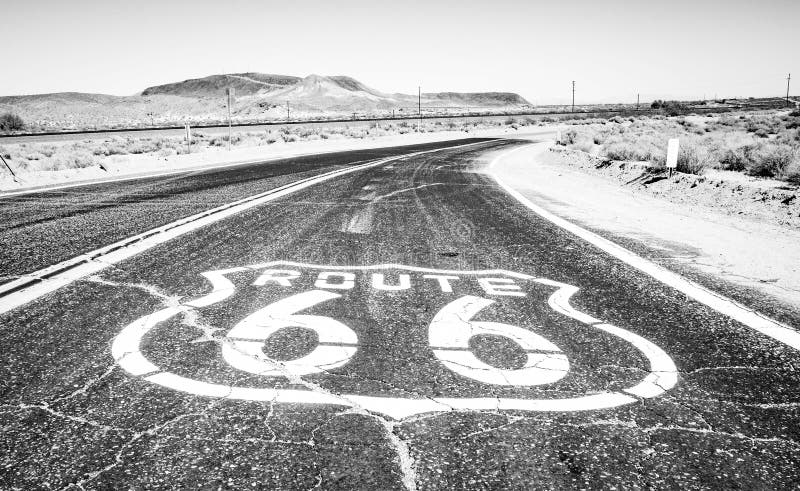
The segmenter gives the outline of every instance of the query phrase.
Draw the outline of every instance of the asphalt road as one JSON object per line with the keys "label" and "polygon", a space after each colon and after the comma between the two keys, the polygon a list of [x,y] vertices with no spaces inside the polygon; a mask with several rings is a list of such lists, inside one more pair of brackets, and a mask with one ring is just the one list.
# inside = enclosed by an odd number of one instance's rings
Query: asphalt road
{"label": "asphalt road", "polygon": [[[492,141],[400,159],[331,179],[188,233],[0,316],[4,348],[0,354],[0,482],[4,488],[469,489],[646,488],[788,489],[800,486],[799,352],[686,297],[528,211],[480,171],[491,153],[508,150],[521,142]],[[312,172],[404,151],[395,149],[249,167],[70,193],[31,195],[0,208],[22,210],[18,229],[3,229],[3,270],[9,278],[110,240],[119,228],[122,236],[298,177],[295,169]],[[78,209],[55,218],[57,209]]]}

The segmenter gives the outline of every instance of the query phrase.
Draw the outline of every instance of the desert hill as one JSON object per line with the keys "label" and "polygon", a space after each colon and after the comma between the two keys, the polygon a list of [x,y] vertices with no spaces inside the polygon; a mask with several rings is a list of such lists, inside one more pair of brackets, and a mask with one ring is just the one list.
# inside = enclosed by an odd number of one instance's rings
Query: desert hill
{"label": "desert hill", "polygon": [[237,95],[253,95],[260,92],[274,90],[295,84],[302,79],[298,77],[256,73],[238,73],[234,74],[213,75],[197,79],[193,79],[146,88],[142,93],[143,96],[155,95],[202,96],[216,96],[225,92],[226,87],[233,87]]}
{"label": "desert hill", "polygon": [[[399,114],[417,113],[417,94],[384,93],[348,76],[325,76],[313,74],[303,78],[292,76],[250,72],[215,75],[149,87],[133,97],[69,92],[46,94],[0,97],[0,112],[15,112],[32,126],[45,129],[73,129],[139,126],[188,122],[218,122],[227,119],[226,88],[233,87],[236,95],[231,115],[238,121],[256,121],[287,118],[287,105],[292,119],[349,116],[355,113],[361,116],[385,116],[397,110]],[[422,93],[422,107],[429,113],[449,110],[492,111],[517,109],[530,103],[517,94],[500,92],[460,93],[454,92]]]}

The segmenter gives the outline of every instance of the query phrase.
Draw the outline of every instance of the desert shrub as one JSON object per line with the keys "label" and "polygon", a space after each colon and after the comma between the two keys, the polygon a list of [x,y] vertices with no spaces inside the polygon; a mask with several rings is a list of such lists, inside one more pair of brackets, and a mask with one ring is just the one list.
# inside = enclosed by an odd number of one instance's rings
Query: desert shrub
{"label": "desert shrub", "polygon": [[677,171],[689,174],[701,174],[704,169],[712,165],[714,160],[711,151],[700,143],[688,141],[682,143],[679,149],[677,163]]}
{"label": "desert shrub", "polygon": [[721,149],[717,156],[718,164],[721,169],[735,171],[742,171],[746,170],[751,160],[751,154],[754,146],[750,145],[743,145],[741,146]]}
{"label": "desert shrub", "polygon": [[299,139],[297,135],[289,133],[285,133],[282,137],[284,142],[295,142]]}
{"label": "desert shrub", "polygon": [[649,161],[651,156],[650,153],[633,143],[620,141],[609,144],[603,149],[603,155],[613,160],[632,161]]}
{"label": "desert shrub", "polygon": [[626,136],[614,136],[607,141],[601,154],[613,160],[634,161],[647,161],[657,165],[662,165],[665,159],[664,150],[665,144],[661,141],[663,138],[646,135],[641,135],[636,138],[629,138]]}
{"label": "desert shrub", "polygon": [[43,145],[39,150],[41,154],[48,158],[52,157],[56,152],[57,148],[53,145]]}
{"label": "desert shrub", "polygon": [[21,130],[25,128],[25,124],[21,117],[15,114],[8,112],[0,115],[0,131],[16,131]]}
{"label": "desert shrub", "polygon": [[566,145],[570,145],[574,143],[575,143],[577,136],[577,130],[574,129],[570,129],[562,133],[562,143]]}
{"label": "desert shrub", "polygon": [[36,169],[41,170],[49,171],[67,169],[85,168],[97,165],[98,161],[92,153],[86,150],[73,149],[68,152],[58,154],[48,159],[42,161],[42,164]]}
{"label": "desert shrub", "polygon": [[590,139],[582,138],[577,140],[574,144],[571,145],[571,148],[585,152],[589,153],[593,150],[594,146],[593,142]]}
{"label": "desert shrub", "polygon": [[787,170],[797,159],[797,150],[788,145],[770,142],[759,145],[750,152],[750,157],[747,167],[747,172],[751,175],[763,177],[779,177],[784,175]]}
{"label": "desert shrub", "polygon": [[800,157],[796,154],[795,158],[792,163],[789,164],[785,170],[782,177],[786,180],[795,184],[800,185]]}

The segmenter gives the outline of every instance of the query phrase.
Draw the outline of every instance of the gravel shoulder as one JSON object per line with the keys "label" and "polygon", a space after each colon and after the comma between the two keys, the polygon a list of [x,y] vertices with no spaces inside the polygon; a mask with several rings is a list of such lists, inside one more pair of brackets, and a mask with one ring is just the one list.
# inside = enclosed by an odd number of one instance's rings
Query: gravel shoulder
{"label": "gravel shoulder", "polygon": [[718,172],[704,176],[676,175],[665,180],[652,175],[643,167],[629,163],[608,163],[583,152],[554,150],[552,144],[539,144],[519,152],[494,171],[525,195],[550,211],[590,229],[641,245],[653,252],[664,266],[708,275],[767,295],[794,310],[800,305],[800,191],[783,183],[730,176]]}

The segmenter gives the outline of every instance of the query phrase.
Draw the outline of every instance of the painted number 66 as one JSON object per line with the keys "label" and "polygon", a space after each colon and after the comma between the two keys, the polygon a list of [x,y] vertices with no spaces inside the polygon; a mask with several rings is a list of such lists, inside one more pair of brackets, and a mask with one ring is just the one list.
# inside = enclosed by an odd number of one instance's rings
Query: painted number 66
{"label": "painted number 66", "polygon": [[[342,295],[322,290],[313,290],[285,298],[269,305],[248,316],[229,331],[222,349],[223,358],[233,367],[246,372],[264,376],[304,375],[326,371],[345,365],[357,351],[358,341],[356,333],[346,325],[330,317],[296,314],[315,305],[337,298]],[[507,324],[470,320],[480,311],[492,304],[493,300],[472,296],[464,296],[447,304],[434,316],[429,327],[429,343],[435,355],[445,367],[461,375],[484,383],[498,385],[529,386],[553,383],[564,377],[569,369],[569,361],[556,345],[531,331]],[[480,335],[492,335],[504,337],[517,344],[526,354],[526,360],[522,367],[515,369],[500,369],[483,362],[470,350],[470,339]],[[277,362],[267,357],[263,351],[267,339],[283,328],[298,327],[314,331],[318,337],[318,346],[308,354],[293,360]]]}

